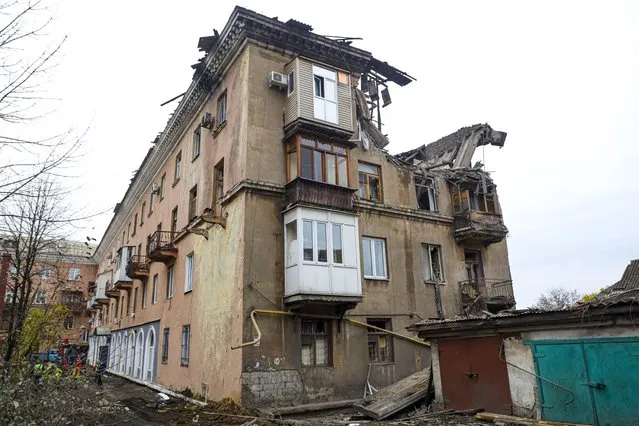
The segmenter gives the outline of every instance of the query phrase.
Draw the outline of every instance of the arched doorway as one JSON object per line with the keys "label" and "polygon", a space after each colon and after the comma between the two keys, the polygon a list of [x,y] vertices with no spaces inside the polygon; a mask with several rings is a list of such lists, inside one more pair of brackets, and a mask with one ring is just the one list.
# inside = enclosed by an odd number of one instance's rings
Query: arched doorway
{"label": "arched doorway", "polygon": [[145,351],[144,364],[145,367],[144,380],[151,382],[153,378],[154,368],[155,342],[155,334],[154,329],[151,328],[147,337],[147,342]]}
{"label": "arched doorway", "polygon": [[127,352],[126,359],[126,372],[125,374],[129,376],[133,376],[134,369],[135,341],[135,336],[136,338],[135,332],[130,332],[128,338]]}
{"label": "arched doorway", "polygon": [[135,367],[134,371],[135,373],[135,377],[139,379],[143,379],[143,370],[144,364],[143,366],[144,357],[143,359],[144,351],[144,335],[143,330],[139,330],[137,334],[137,338],[135,346]]}

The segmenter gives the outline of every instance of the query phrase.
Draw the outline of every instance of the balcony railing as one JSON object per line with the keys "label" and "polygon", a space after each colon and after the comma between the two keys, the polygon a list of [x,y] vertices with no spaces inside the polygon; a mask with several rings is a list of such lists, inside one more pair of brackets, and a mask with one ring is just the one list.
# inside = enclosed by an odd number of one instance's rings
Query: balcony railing
{"label": "balcony railing", "polygon": [[63,301],[63,305],[67,307],[72,313],[77,313],[82,312],[85,308],[85,306],[84,302],[80,300],[75,300],[77,301]]}
{"label": "balcony railing", "polygon": [[157,231],[149,238],[147,249],[148,260],[165,262],[175,258],[177,254],[177,249],[172,242],[175,235],[174,232],[168,231]]}
{"label": "balcony railing", "polygon": [[286,185],[285,205],[288,206],[296,204],[311,205],[334,208],[342,210],[353,210],[353,195],[356,190],[348,187],[344,187],[311,180],[298,177]]}
{"label": "balcony railing", "polygon": [[457,242],[472,241],[481,243],[486,245],[502,241],[508,233],[508,230],[504,224],[502,216],[500,214],[476,211],[466,211],[454,214],[454,235]]}
{"label": "balcony railing", "polygon": [[126,275],[132,278],[137,279],[144,279],[148,278],[149,274],[150,266],[150,262],[147,256],[139,255],[134,255],[129,258],[126,267]]}
{"label": "balcony railing", "polygon": [[490,279],[483,278],[479,279],[467,280],[459,282],[462,305],[464,309],[474,306],[480,310],[497,311],[510,308],[515,305],[515,301],[512,283],[511,279]]}

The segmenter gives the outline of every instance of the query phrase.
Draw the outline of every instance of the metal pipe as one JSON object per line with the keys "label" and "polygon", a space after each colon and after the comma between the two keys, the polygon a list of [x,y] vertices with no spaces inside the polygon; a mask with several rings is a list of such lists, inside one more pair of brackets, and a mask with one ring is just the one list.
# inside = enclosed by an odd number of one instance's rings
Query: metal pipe
{"label": "metal pipe", "polygon": [[257,333],[257,337],[251,341],[242,343],[236,346],[231,346],[232,351],[233,350],[257,344],[261,340],[262,334],[254,315],[258,313],[288,316],[297,316],[311,318],[345,320],[353,324],[380,331],[396,336],[402,339],[407,340],[420,345],[430,347],[430,343],[425,341],[408,336],[402,335],[393,331],[378,327],[356,320],[349,318],[308,314],[296,314],[291,312],[275,310],[256,309],[251,312],[250,317],[252,323]]}

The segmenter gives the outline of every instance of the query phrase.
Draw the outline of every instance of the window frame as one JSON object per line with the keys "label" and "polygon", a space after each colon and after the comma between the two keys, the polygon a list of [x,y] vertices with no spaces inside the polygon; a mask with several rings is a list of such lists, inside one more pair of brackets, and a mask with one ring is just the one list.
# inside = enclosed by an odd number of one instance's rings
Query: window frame
{"label": "window frame", "polygon": [[[338,83],[339,79],[337,70],[326,68],[313,64],[312,69],[313,81],[312,85],[313,97],[313,118],[334,124],[339,124],[339,106]],[[335,119],[330,121],[328,112],[329,108],[329,103],[332,111],[334,107]],[[320,114],[317,110],[317,101],[323,103],[322,110],[324,114]],[[326,96],[331,85],[335,89],[331,96]]]}
{"label": "window frame", "polygon": [[160,181],[159,192],[159,199],[160,203],[165,197],[166,181],[166,171],[162,176]]}
{"label": "window frame", "polygon": [[288,97],[295,93],[296,88],[295,85],[296,81],[295,74],[295,69],[292,69],[287,75],[287,97]]}
{"label": "window frame", "polygon": [[[368,327],[367,329],[368,355],[370,364],[390,364],[394,363],[394,347],[393,336],[392,334]],[[389,318],[376,318],[373,317],[365,319],[368,325],[392,331],[392,320]],[[382,354],[379,342],[383,335],[387,341],[385,354]],[[371,359],[371,343],[375,343],[376,347],[375,354],[377,359]],[[385,327],[379,327],[383,321]],[[381,323],[379,324],[373,324],[375,323]]]}
{"label": "window frame", "polygon": [[185,269],[184,292],[185,294],[193,291],[194,279],[194,270],[195,262],[194,251],[185,256]]}
{"label": "window frame", "polygon": [[180,366],[188,367],[190,359],[190,343],[191,337],[190,328],[190,324],[188,325],[183,325],[182,328],[181,349],[181,353]]}
{"label": "window frame", "polygon": [[[81,277],[81,269],[79,268],[69,268],[68,279],[68,281],[79,281]],[[77,274],[73,274],[74,271],[77,271]]]}
{"label": "window frame", "polygon": [[173,185],[174,185],[181,179],[182,171],[182,151],[180,150],[176,155],[175,159],[174,168],[174,181]]}
{"label": "window frame", "polygon": [[178,212],[178,207],[177,205],[172,209],[171,214],[171,225],[170,229],[172,237],[173,239],[177,233],[178,229],[178,216],[179,210]]}
{"label": "window frame", "polygon": [[[374,237],[370,236],[362,236],[362,271],[365,279],[372,280],[389,280],[388,256],[387,251],[388,251],[387,242],[385,238]],[[375,242],[380,240],[383,244],[383,254],[384,269],[385,275],[378,275],[375,273],[379,272],[377,268],[377,264]],[[370,241],[371,265],[372,271],[374,275],[367,275],[365,268],[364,249],[364,245],[365,241]]]}
{"label": "window frame", "polygon": [[135,314],[137,309],[138,288],[139,287],[135,287],[133,290],[134,295],[133,297],[132,314]]}
{"label": "window frame", "polygon": [[169,265],[167,268],[167,281],[166,300],[170,300],[173,298],[174,292],[174,288],[175,270],[174,265]]}
{"label": "window frame", "polygon": [[141,298],[142,296],[141,305],[141,309],[145,309],[147,305],[146,298],[147,300],[148,286],[148,282],[144,281],[141,283],[142,291]]}
{"label": "window frame", "polygon": [[190,189],[189,194],[188,219],[188,222],[191,222],[197,215],[197,193],[198,185],[196,184]]}
{"label": "window frame", "polygon": [[146,207],[146,203],[147,202],[143,201],[141,207],[140,221],[140,225],[141,227],[144,223],[144,219]]}
{"label": "window frame", "polygon": [[45,305],[47,302],[47,291],[45,290],[37,290],[35,293],[33,301],[34,306],[35,305]]}
{"label": "window frame", "polygon": [[[440,284],[445,283],[444,263],[442,249],[441,245],[425,243],[421,243],[422,251],[422,261],[423,265],[422,269],[423,281],[426,283],[436,283]],[[434,273],[430,248],[435,248],[439,254],[439,264],[441,279],[436,279]],[[429,274],[430,278],[426,278],[426,270],[427,266],[429,270]]]}
{"label": "window frame", "polygon": [[221,199],[224,195],[224,188],[225,172],[224,157],[214,166],[214,173],[213,180],[214,178],[213,198],[212,207],[216,213],[220,213],[217,210],[217,205],[221,203]]}
{"label": "window frame", "polygon": [[131,235],[131,236],[135,236],[136,234],[138,218],[138,213],[136,213],[134,214],[133,227],[133,231]]}
{"label": "window frame", "polygon": [[[315,367],[332,367],[333,363],[333,321],[329,319],[302,319],[300,325],[300,363],[302,368]],[[326,338],[326,363],[317,363],[317,341],[321,338]],[[322,333],[312,332],[311,333],[305,332],[305,323],[318,323],[323,321],[326,332]],[[303,347],[310,344],[311,348],[311,364],[304,364],[304,359],[302,355]]]}
{"label": "window frame", "polygon": [[157,302],[157,293],[159,282],[159,276],[156,272],[153,277],[152,292],[152,304],[156,304]]}
{"label": "window frame", "polygon": [[[299,177],[305,179],[332,185],[350,188],[350,149],[340,144],[298,134],[294,136],[287,142],[286,151],[286,169],[287,183]],[[302,149],[311,150],[311,177],[302,175]],[[334,183],[329,182],[327,168],[327,155],[333,155],[335,159],[335,170]],[[321,157],[322,177],[319,181],[315,179],[315,152],[318,152]],[[340,159],[344,160],[346,166],[344,180],[340,171]],[[291,156],[295,155],[295,170],[292,170],[291,163]],[[309,143],[313,141],[313,146]]]}
{"label": "window frame", "polygon": [[201,151],[201,127],[198,125],[194,131],[193,133],[192,142],[192,161],[196,160],[200,155]]}
{"label": "window frame", "polygon": [[167,364],[168,362],[169,348],[170,332],[170,328],[166,326],[163,330],[163,341],[162,346],[161,361],[163,364]]}
{"label": "window frame", "polygon": [[216,112],[216,119],[217,127],[221,127],[227,120],[228,101],[227,90],[224,90],[218,97],[216,104],[217,107]]}
{"label": "window frame", "polygon": [[[383,189],[382,170],[380,165],[366,162],[358,161],[358,194],[360,198],[368,201],[377,202],[384,202],[383,193]],[[370,179],[371,177],[377,178],[378,182],[378,198],[376,199],[371,198]],[[375,167],[377,170],[377,175],[370,172],[362,171],[360,167],[362,165],[371,167]],[[366,180],[364,188],[362,186],[362,176],[364,176]],[[362,197],[362,188],[365,191],[365,197]]]}

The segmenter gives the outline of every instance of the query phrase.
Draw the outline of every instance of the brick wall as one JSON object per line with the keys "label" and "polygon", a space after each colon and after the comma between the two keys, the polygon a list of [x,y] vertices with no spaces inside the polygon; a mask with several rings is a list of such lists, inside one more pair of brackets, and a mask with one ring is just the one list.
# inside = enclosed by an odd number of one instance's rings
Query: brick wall
{"label": "brick wall", "polygon": [[280,370],[263,372],[265,371],[248,372],[242,373],[243,395],[242,400],[251,404],[258,405],[273,403],[285,403],[301,402],[304,397],[304,387],[300,373],[296,370]]}

